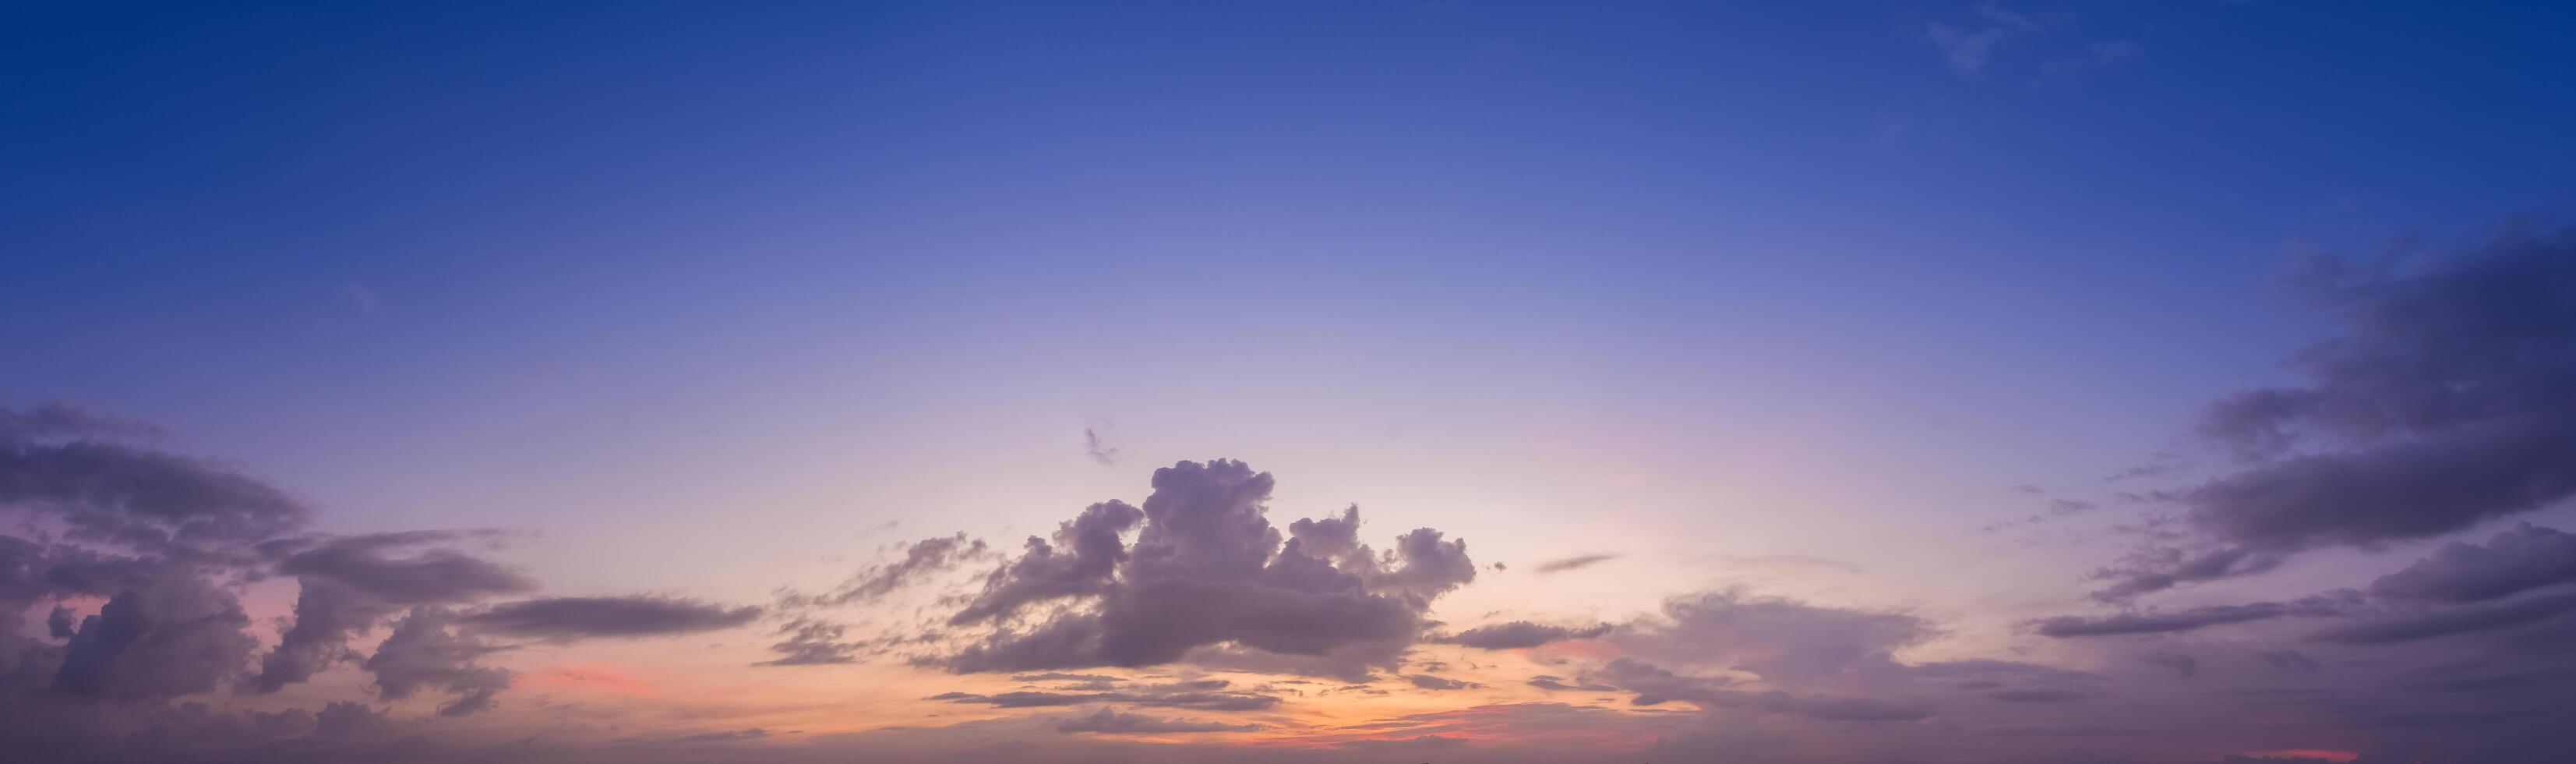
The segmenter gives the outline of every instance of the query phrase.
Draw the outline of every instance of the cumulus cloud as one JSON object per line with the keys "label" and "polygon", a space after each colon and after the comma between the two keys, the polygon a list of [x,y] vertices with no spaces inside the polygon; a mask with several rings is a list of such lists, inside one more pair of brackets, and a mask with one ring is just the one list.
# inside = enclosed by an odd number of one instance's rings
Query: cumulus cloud
{"label": "cumulus cloud", "polygon": [[394,624],[391,634],[361,666],[373,677],[383,700],[401,700],[424,690],[442,690],[453,694],[452,699],[438,710],[442,716],[462,716],[494,707],[496,694],[510,686],[515,675],[507,669],[482,665],[480,659],[501,649],[453,629],[454,613],[441,607],[416,607]]}
{"label": "cumulus cloud", "polygon": [[52,692],[61,696],[122,701],[160,700],[209,691],[238,672],[257,644],[244,630],[250,621],[233,595],[214,587],[184,568],[164,567],[159,575],[110,599],[97,614],[85,618],[71,636],[51,685]]}
{"label": "cumulus cloud", "polygon": [[1598,638],[1608,633],[1613,626],[1606,624],[1580,628],[1541,624],[1529,621],[1515,621],[1473,628],[1436,640],[1445,643],[1492,650],[1531,648],[1557,641]]}
{"label": "cumulus cloud", "polygon": [[[1115,501],[1096,504],[1060,526],[1052,540],[1030,538],[1023,554],[987,575],[983,589],[948,620],[953,625],[993,624],[990,633],[959,651],[925,661],[958,672],[1018,671],[1099,666],[1146,666],[1187,660],[1234,664],[1273,661],[1322,673],[1349,674],[1358,666],[1392,665],[1421,634],[1423,612],[1432,600],[1473,580],[1476,571],[1463,542],[1426,527],[1405,533],[1391,549],[1379,553],[1358,542],[1359,510],[1292,523],[1286,538],[1266,517],[1274,479],[1237,461],[1180,462],[1154,472],[1151,495],[1138,507]],[[1029,618],[1028,610],[1041,603],[1050,607]],[[1130,528],[1137,534],[1132,546],[1123,540]]]}
{"label": "cumulus cloud", "polygon": [[270,553],[288,555],[277,565],[277,572],[299,576],[301,589],[295,608],[293,624],[282,634],[280,644],[263,659],[260,669],[241,689],[253,693],[269,693],[307,679],[331,665],[358,657],[346,644],[352,635],[370,630],[381,619],[408,606],[450,604],[533,590],[538,584],[526,575],[451,548],[433,546],[402,557],[391,553],[489,535],[469,533],[423,531],[322,539],[290,539],[262,545]]}
{"label": "cumulus cloud", "polygon": [[649,596],[618,597],[561,597],[502,603],[457,619],[460,624],[478,631],[518,637],[557,640],[603,637],[646,637],[694,633],[736,627],[749,623],[763,612],[756,606],[732,607],[690,599]]}

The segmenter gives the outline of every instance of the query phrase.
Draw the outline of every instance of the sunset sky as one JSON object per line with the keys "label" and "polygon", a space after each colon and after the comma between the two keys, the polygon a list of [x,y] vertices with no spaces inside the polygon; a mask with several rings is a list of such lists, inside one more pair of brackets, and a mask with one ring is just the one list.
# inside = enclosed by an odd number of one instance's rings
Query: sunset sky
{"label": "sunset sky", "polygon": [[2576,291],[2576,6],[2542,2],[935,2],[153,3],[22,0],[0,10],[0,762],[1386,762],[1843,764],[2550,764],[2576,745]]}

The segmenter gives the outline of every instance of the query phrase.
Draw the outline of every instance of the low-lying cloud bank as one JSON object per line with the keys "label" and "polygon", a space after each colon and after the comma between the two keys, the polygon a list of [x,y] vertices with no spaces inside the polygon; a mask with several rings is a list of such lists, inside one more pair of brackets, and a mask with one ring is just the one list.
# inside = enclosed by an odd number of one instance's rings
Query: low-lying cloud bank
{"label": "low-lying cloud bank", "polygon": [[[108,752],[184,733],[143,759],[188,760],[193,751],[217,757],[292,760],[305,750],[376,727],[384,713],[355,699],[330,702],[320,711],[219,713],[191,696],[274,694],[346,663],[367,675],[378,703],[436,694],[441,715],[462,716],[494,708],[515,674],[484,662],[514,638],[566,640],[687,633],[741,625],[760,611],[657,597],[545,598],[492,606],[490,599],[536,592],[541,585],[524,573],[478,555],[506,539],[495,532],[428,530],[344,536],[314,530],[315,510],[290,492],[228,464],[161,451],[149,444],[159,429],[59,403],[0,413],[0,575],[0,658],[0,751],[25,761],[143,760]],[[244,586],[291,577],[299,588],[292,615],[265,649],[239,599]],[[43,631],[24,634],[22,613],[45,612]],[[381,630],[385,637],[369,652],[360,652],[354,638]],[[222,740],[247,744],[262,741],[244,752],[213,748]]]}

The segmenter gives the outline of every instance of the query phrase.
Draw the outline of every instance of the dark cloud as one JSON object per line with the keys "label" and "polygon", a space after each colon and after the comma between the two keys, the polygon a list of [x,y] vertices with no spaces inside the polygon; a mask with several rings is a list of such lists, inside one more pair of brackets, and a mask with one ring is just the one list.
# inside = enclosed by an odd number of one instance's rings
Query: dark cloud
{"label": "dark cloud", "polygon": [[2369,590],[2380,597],[2450,603],[2466,603],[2494,599],[2540,587],[2576,582],[2576,535],[2524,523],[2494,536],[2484,545],[2453,541],[2405,569],[2377,579]]}
{"label": "dark cloud", "polygon": [[1246,732],[1262,729],[1258,724],[1231,724],[1209,721],[1192,721],[1175,718],[1158,718],[1104,707],[1089,716],[1066,719],[1055,724],[1056,731],[1068,733],[1145,734],[1220,732]]}
{"label": "dark cloud", "polygon": [[1428,675],[1409,675],[1404,677],[1409,683],[1418,688],[1429,690],[1456,690],[1477,688],[1483,686],[1476,683]]}
{"label": "dark cloud", "polygon": [[1435,641],[1477,648],[1493,650],[1531,648],[1557,641],[1598,638],[1608,633],[1612,627],[1608,624],[1579,628],[1540,624],[1528,621],[1514,621],[1469,629]]}
{"label": "dark cloud", "polygon": [[1072,682],[1089,684],[1096,683],[1122,683],[1128,681],[1126,678],[1099,674],[1082,674],[1059,672],[1045,672],[1011,676],[1012,681],[1028,683],[1047,682]]}
{"label": "dark cloud", "polygon": [[282,634],[280,644],[262,660],[261,669],[240,689],[253,693],[270,693],[307,679],[332,665],[359,657],[346,646],[352,635],[371,629],[380,619],[409,606],[457,603],[536,589],[536,582],[523,574],[450,548],[430,547],[404,557],[390,553],[484,537],[490,534],[421,531],[325,539],[301,539],[265,544],[264,549],[288,555],[277,566],[278,572],[299,576],[301,586],[292,625]]}
{"label": "dark cloud", "polygon": [[481,665],[480,659],[501,649],[451,629],[456,616],[444,608],[416,607],[394,624],[391,634],[361,666],[374,678],[383,700],[402,700],[425,689],[452,692],[453,698],[438,710],[444,716],[462,716],[494,707],[496,694],[511,685],[515,674],[506,669]]}
{"label": "dark cloud", "polygon": [[2283,554],[2238,547],[2215,548],[2194,553],[2168,547],[2141,549],[2127,557],[2122,566],[2100,568],[2090,575],[2091,579],[2111,581],[2110,586],[2092,593],[2091,598],[2106,602],[2124,602],[2136,596],[2165,590],[2183,584],[2265,572],[2277,567],[2286,559]]}
{"label": "dark cloud", "polygon": [[1595,683],[1568,684],[1560,677],[1548,675],[1533,676],[1525,682],[1530,686],[1552,691],[1575,690],[1598,692],[1609,692],[1618,691],[1618,687]]}
{"label": "dark cloud", "polygon": [[149,423],[99,414],[60,402],[46,402],[24,411],[0,408],[0,443],[12,444],[43,439],[90,438],[150,438],[163,436],[165,431]]}
{"label": "dark cloud", "polygon": [[[1218,460],[1205,463],[1183,462],[1157,470],[1141,508],[1114,501],[1095,504],[1058,529],[1053,543],[1032,537],[1024,554],[988,575],[983,590],[949,620],[952,625],[994,623],[994,629],[976,644],[927,662],[958,672],[1015,671],[1102,666],[1146,666],[1186,660],[1237,665],[1264,663],[1284,669],[1343,676],[1366,674],[1365,666],[1391,666],[1421,633],[1421,613],[1433,599],[1473,580],[1476,569],[1463,544],[1427,527],[1401,535],[1393,548],[1378,554],[1357,541],[1358,511],[1354,506],[1338,517],[1292,522],[1287,539],[1265,517],[1274,479],[1239,462]],[[1042,603],[1054,606],[1037,619],[1022,618],[1024,609]],[[1134,544],[1123,544],[1123,533],[1136,528]]]}
{"label": "dark cloud", "polygon": [[233,595],[213,587],[187,569],[172,566],[144,584],[115,595],[96,614],[83,619],[64,648],[62,661],[51,683],[52,692],[61,696],[122,701],[161,700],[210,691],[239,672],[257,642],[244,630],[250,622]]}
{"label": "dark cloud", "polygon": [[1227,680],[1199,680],[1195,681],[1154,684],[1128,684],[1112,690],[1096,692],[1017,691],[992,694],[944,693],[926,699],[956,703],[986,705],[1002,708],[1056,707],[1102,703],[1118,703],[1137,706],[1182,708],[1209,711],[1255,711],[1267,709],[1281,702],[1277,696],[1254,691],[1232,689]]}
{"label": "dark cloud", "polygon": [[2566,591],[2385,617],[2330,629],[2315,636],[2318,641],[2349,644],[2388,644],[2514,628],[2542,622],[2576,609],[2576,591]]}
{"label": "dark cloud", "polygon": [[[2500,240],[2479,250],[2409,270],[2320,259],[2305,266],[2292,281],[2340,329],[2336,335],[2297,354],[2290,366],[2308,379],[2305,386],[2243,390],[2209,406],[2202,432],[2233,449],[2245,467],[2196,485],[2151,496],[2184,507],[2190,527],[2209,543],[2255,556],[2332,545],[2364,546],[2459,531],[2484,520],[2553,506],[2576,494],[2576,395],[2576,274],[2576,231]],[[2256,572],[2225,567],[2200,578]],[[2130,589],[2151,591],[2155,582],[2141,581]]]}
{"label": "dark cloud", "polygon": [[108,440],[93,439],[137,434],[140,427],[58,406],[44,406],[24,413],[0,409],[0,504],[56,512],[70,524],[78,538],[171,553],[186,551],[200,553],[278,536],[308,523],[312,512],[298,500],[269,483],[215,463]]}
{"label": "dark cloud", "polygon": [[257,694],[273,693],[288,685],[303,682],[332,665],[359,658],[359,654],[346,646],[352,635],[370,628],[381,618],[393,612],[390,607],[346,586],[323,578],[302,582],[291,626],[282,633],[280,644],[262,659],[259,671],[240,687],[241,691]]}
{"label": "dark cloud", "polygon": [[1030,536],[1023,556],[988,574],[983,592],[950,618],[951,625],[967,625],[1013,614],[1029,603],[1099,594],[1110,582],[1119,565],[1129,558],[1123,535],[1145,520],[1143,511],[1115,500],[1092,505],[1073,520],[1062,523],[1051,542]]}
{"label": "dark cloud", "polygon": [[572,597],[537,599],[500,604],[459,618],[459,624],[480,631],[526,638],[561,640],[600,637],[644,637],[694,633],[736,627],[749,623],[760,615],[762,609],[754,606],[730,607],[696,600],[648,596]]}
{"label": "dark cloud", "polygon": [[[445,604],[536,590],[538,582],[522,573],[442,545],[487,538],[489,533],[437,531],[414,531],[333,538],[319,541],[316,546],[291,553],[275,568],[279,573],[334,581],[376,600],[397,605]],[[415,549],[420,550],[407,556],[395,556],[388,553]],[[268,548],[281,549],[287,545],[269,544]]]}
{"label": "dark cloud", "polygon": [[2034,632],[2044,636],[2063,638],[2182,632],[2213,626],[2242,623],[2288,616],[2327,616],[2345,613],[2355,604],[2352,596],[2337,594],[2315,596],[2288,603],[2274,602],[2199,607],[2176,611],[2141,610],[2099,617],[2061,616],[2038,619],[2027,623]]}
{"label": "dark cloud", "polygon": [[1612,553],[1591,553],[1546,561],[1537,565],[1535,569],[1537,573],[1546,574],[1580,569],[1617,559],[1623,555]]}

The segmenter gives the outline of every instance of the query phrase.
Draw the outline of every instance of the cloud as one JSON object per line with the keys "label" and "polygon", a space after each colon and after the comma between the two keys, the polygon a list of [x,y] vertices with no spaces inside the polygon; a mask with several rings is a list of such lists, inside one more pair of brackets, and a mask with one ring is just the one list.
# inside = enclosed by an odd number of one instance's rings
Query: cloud
{"label": "cloud", "polygon": [[791,594],[782,597],[782,605],[793,607],[836,606],[874,602],[929,575],[949,570],[962,563],[984,558],[990,552],[982,540],[970,540],[963,532],[950,536],[925,539],[906,547],[903,559],[889,564],[874,566],[861,571],[828,594],[813,596]]}
{"label": "cloud", "polygon": [[[2338,327],[2337,333],[2295,355],[2290,365],[2307,384],[2239,391],[2208,406],[2200,431],[2233,452],[2244,467],[2194,485],[2152,493],[2149,498],[2181,506],[2190,528],[2204,543],[2259,558],[2326,546],[2363,547],[2460,531],[2479,522],[2557,505],[2576,495],[2576,395],[2576,352],[2576,258],[2576,231],[2499,240],[2477,250],[2407,268],[2321,259],[2302,264],[2291,285]],[[2268,566],[2226,567],[2164,583],[2256,573]],[[2131,588],[2134,594],[2156,588],[2149,580]]]}
{"label": "cloud", "polygon": [[504,603],[459,618],[459,624],[479,631],[526,638],[561,640],[601,637],[644,637],[696,633],[745,625],[762,614],[759,606],[730,607],[696,600],[647,596],[619,597],[571,597],[539,599]]}
{"label": "cloud", "polygon": [[[498,595],[536,590],[538,582],[524,574],[450,548],[424,546],[492,537],[488,532],[415,531],[323,539],[316,546],[291,553],[275,569],[283,574],[330,579],[380,601],[405,605],[453,603]],[[416,548],[423,548],[409,557],[388,556],[387,552]],[[284,550],[294,545],[273,543],[263,547]]]}
{"label": "cloud", "polygon": [[1439,691],[1469,689],[1483,687],[1480,684],[1428,675],[1406,675],[1405,679],[1414,686],[1421,689]]}
{"label": "cloud", "polygon": [[[1097,503],[1058,528],[1053,542],[1031,537],[1024,553],[987,576],[983,590],[949,619],[950,625],[994,624],[983,638],[951,654],[923,660],[955,672],[1021,671],[1102,666],[1148,666],[1194,659],[1230,663],[1263,662],[1327,674],[1365,673],[1364,666],[1393,664],[1422,631],[1422,612],[1432,600],[1474,579],[1476,569],[1462,542],[1425,527],[1401,535],[1393,548],[1381,554],[1357,542],[1358,510],[1350,507],[1341,516],[1294,522],[1286,539],[1265,517],[1274,479],[1239,462],[1219,460],[1181,463],[1157,470],[1142,508],[1115,501]],[[1055,606],[1032,620],[1022,613],[1041,602]],[[1122,535],[1133,527],[1137,539],[1129,546]]]}
{"label": "cloud", "polygon": [[1226,732],[1246,732],[1262,729],[1258,724],[1228,724],[1210,721],[1192,721],[1175,718],[1159,718],[1118,711],[1114,708],[1104,707],[1089,716],[1070,718],[1056,723],[1055,730],[1068,733],[1139,734]]}
{"label": "cloud", "polygon": [[1469,647],[1493,650],[1530,648],[1557,641],[1598,638],[1608,633],[1612,627],[1608,624],[1601,624],[1593,627],[1577,628],[1539,624],[1528,621],[1515,621],[1473,628],[1436,641]]}
{"label": "cloud", "polygon": [[991,694],[952,692],[932,696],[926,699],[954,703],[987,705],[999,708],[1059,707],[1100,703],[1121,703],[1138,706],[1167,707],[1212,711],[1255,711],[1267,709],[1281,702],[1277,696],[1251,691],[1231,689],[1228,680],[1198,680],[1160,684],[1127,684],[1111,691],[1086,692],[1017,691]]}
{"label": "cloud", "polygon": [[506,669],[481,665],[480,658],[501,649],[452,630],[454,613],[441,607],[416,607],[395,624],[391,634],[360,667],[372,675],[384,701],[405,699],[425,689],[444,690],[455,696],[438,710],[442,716],[462,716],[494,707],[496,694],[511,685],[515,674]]}
{"label": "cloud", "polygon": [[1728,709],[1791,714],[1834,721],[1913,721],[1931,717],[1938,707],[1927,699],[1907,697],[1868,697],[1813,694],[1803,695],[1780,690],[1748,691],[1729,689],[1723,677],[1704,677],[1679,674],[1625,656],[1608,663],[1601,672],[1604,680],[1637,694],[1631,703],[1650,706],[1676,700],[1691,703],[1706,709]]}
{"label": "cloud", "polygon": [[55,405],[24,412],[0,409],[0,504],[55,512],[70,524],[75,538],[144,549],[163,554],[209,554],[284,534],[310,522],[311,509],[272,484],[211,462],[101,439],[154,432],[148,427]]}
{"label": "cloud", "polygon": [[129,437],[154,438],[167,434],[161,428],[145,422],[98,414],[64,403],[46,402],[24,411],[0,408],[0,444],[17,444],[40,439],[102,437],[118,438]]}
{"label": "cloud", "polygon": [[2044,636],[2064,638],[2183,632],[2213,626],[2242,623],[2293,615],[2332,615],[2342,611],[2339,598],[2319,597],[2289,603],[2263,602],[2240,605],[2206,606],[2177,611],[2134,611],[2099,617],[2059,616],[2033,620],[2027,624],[2034,632]]}
{"label": "cloud", "polygon": [[2544,621],[2576,608],[2576,591],[2563,591],[2542,595],[2490,602],[2382,618],[2330,629],[2315,635],[2317,641],[2350,644],[2385,644],[2416,641],[2454,635],[2492,631],[2523,626]]}
{"label": "cloud", "polygon": [[844,641],[846,626],[802,617],[789,620],[775,633],[788,638],[771,645],[770,649],[783,656],[759,665],[828,665],[853,663],[857,660],[858,652],[866,647],[866,643]]}
{"label": "cloud", "polygon": [[1550,691],[1576,690],[1600,692],[1611,692],[1618,691],[1618,687],[1595,683],[1568,684],[1559,677],[1548,675],[1538,675],[1526,681],[1527,685]]}
{"label": "cloud", "polygon": [[1800,681],[1845,674],[1891,671],[1895,666],[1892,651],[1926,641],[1939,633],[1929,622],[1909,614],[1825,607],[1785,598],[1756,596],[1733,589],[1674,597],[1665,602],[1659,617],[1644,619],[1610,633],[1608,639],[1635,655],[1676,665],[1701,665],[1743,669],[1776,681]]}
{"label": "cloud", "polygon": [[1619,558],[1623,555],[1613,553],[1591,553],[1542,562],[1534,568],[1540,575],[1581,569]]}
{"label": "cloud", "polygon": [[71,636],[49,690],[64,697],[118,701],[163,700],[212,690],[236,674],[257,644],[244,630],[250,621],[233,595],[211,586],[185,568],[170,565],[149,580],[108,600],[98,613],[84,619]]}
{"label": "cloud", "polygon": [[2405,569],[2376,579],[2369,591],[2380,597],[2450,603],[2467,603],[2493,599],[2541,587],[2576,582],[2576,535],[2524,523],[2494,536],[2484,545],[2452,542]]}
{"label": "cloud", "polygon": [[258,695],[277,691],[290,684],[302,682],[331,665],[358,657],[345,646],[351,635],[371,629],[381,619],[407,606],[457,603],[534,590],[538,584],[526,575],[449,548],[429,548],[406,557],[388,556],[388,552],[491,535],[482,533],[420,531],[325,539],[290,539],[262,544],[264,550],[288,555],[275,570],[300,577],[300,589],[292,625],[282,634],[280,644],[262,660],[260,671],[240,689]]}
{"label": "cloud", "polygon": [[1091,505],[1074,519],[1062,523],[1050,542],[1033,536],[1027,540],[1024,555],[987,575],[984,590],[948,620],[951,625],[968,625],[1015,613],[1029,603],[1100,594],[1108,585],[1119,566],[1129,558],[1123,535],[1145,520],[1143,511],[1116,500]]}

